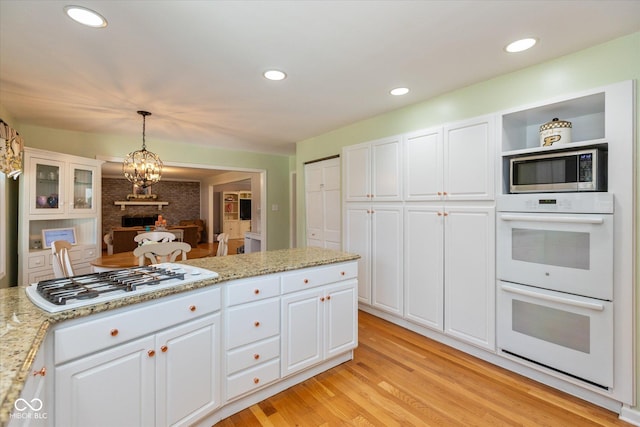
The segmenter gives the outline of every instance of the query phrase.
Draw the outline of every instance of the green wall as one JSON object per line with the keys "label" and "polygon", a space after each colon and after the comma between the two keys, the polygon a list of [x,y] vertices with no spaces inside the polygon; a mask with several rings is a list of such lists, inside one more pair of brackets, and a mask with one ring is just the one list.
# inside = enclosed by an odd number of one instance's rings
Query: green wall
{"label": "green wall", "polygon": [[[431,127],[437,125],[512,108],[570,93],[577,92],[626,80],[636,80],[636,123],[640,123],[640,109],[638,91],[640,79],[640,32],[630,35],[547,62],[476,84],[400,109],[355,123],[298,143],[296,151],[297,189],[297,230],[298,246],[305,246],[305,210],[303,164],[307,161],[335,154],[340,154],[342,147],[397,134]],[[636,318],[636,357],[638,365],[636,369],[636,397],[640,395],[640,314]],[[636,298],[636,312],[640,313],[640,277],[636,274],[635,292]],[[636,226],[636,258],[640,253],[638,247],[640,227]],[[640,208],[636,206],[636,224],[640,224]],[[636,165],[640,165],[640,149],[636,149]],[[636,191],[640,186],[639,177],[636,175]],[[638,147],[638,135],[636,131],[636,147]]]}
{"label": "green wall", "polygon": [[[182,142],[159,140],[148,136],[147,132],[147,148],[156,153],[166,162],[203,166],[228,167],[266,170],[267,190],[267,207],[277,203],[281,208],[277,211],[267,210],[267,232],[268,250],[289,248],[289,194],[288,189],[290,156],[227,150]],[[18,130],[23,137],[27,146],[47,150],[91,158],[122,158],[128,153],[141,147],[141,138],[138,133],[128,136],[75,132],[22,124]]]}

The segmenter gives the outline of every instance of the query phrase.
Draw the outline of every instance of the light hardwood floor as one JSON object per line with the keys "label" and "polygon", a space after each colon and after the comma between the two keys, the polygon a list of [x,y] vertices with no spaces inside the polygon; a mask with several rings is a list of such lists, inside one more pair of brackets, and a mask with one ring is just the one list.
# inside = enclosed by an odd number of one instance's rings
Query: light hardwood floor
{"label": "light hardwood floor", "polygon": [[359,346],[356,350],[354,359],[291,388],[217,423],[215,427],[244,426],[421,426],[630,426],[618,419],[616,414],[488,363],[365,313],[359,312]]}

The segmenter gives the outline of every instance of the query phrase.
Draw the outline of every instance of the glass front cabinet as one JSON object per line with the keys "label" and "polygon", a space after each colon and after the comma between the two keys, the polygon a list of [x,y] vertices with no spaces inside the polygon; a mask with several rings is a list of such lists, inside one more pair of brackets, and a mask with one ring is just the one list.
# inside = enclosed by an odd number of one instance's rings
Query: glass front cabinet
{"label": "glass front cabinet", "polygon": [[66,162],[30,156],[28,169],[30,184],[29,199],[29,213],[33,215],[46,215],[70,213],[84,214],[96,214],[96,206],[94,200],[94,195],[96,184],[97,166]]}

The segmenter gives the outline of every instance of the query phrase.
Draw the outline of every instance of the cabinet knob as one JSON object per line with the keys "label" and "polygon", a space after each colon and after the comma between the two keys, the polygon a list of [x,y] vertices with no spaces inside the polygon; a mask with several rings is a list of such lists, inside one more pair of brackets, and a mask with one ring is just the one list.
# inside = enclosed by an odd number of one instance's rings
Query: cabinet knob
{"label": "cabinet knob", "polygon": [[161,350],[164,354],[165,353],[168,351],[168,347],[167,345],[163,345],[162,347],[161,345]]}
{"label": "cabinet knob", "polygon": [[255,377],[253,380],[254,384],[259,384],[260,380],[258,377]]}
{"label": "cabinet knob", "polygon": [[308,279],[304,279],[303,282],[304,284],[308,284],[309,282],[309,280]]}
{"label": "cabinet knob", "polygon": [[42,367],[41,369],[33,372],[33,376],[37,376],[39,375],[44,377],[46,374],[46,367]]}
{"label": "cabinet knob", "polygon": [[258,295],[260,292],[260,290],[259,289],[255,289],[254,292],[254,294]]}
{"label": "cabinet knob", "polygon": [[447,196],[448,194],[446,191],[442,193],[444,196]]}
{"label": "cabinet knob", "polygon": [[323,298],[322,296],[320,299],[321,302],[324,302],[325,300],[324,296]]}
{"label": "cabinet knob", "polygon": [[155,355],[155,350],[148,350],[148,352],[147,352],[149,357],[154,357]]}
{"label": "cabinet knob", "polygon": [[260,355],[258,354],[254,354],[253,357],[256,361],[257,360],[260,358]]}
{"label": "cabinet knob", "polygon": [[191,305],[189,308],[190,311],[195,312],[197,308],[196,307],[195,305]]}
{"label": "cabinet knob", "polygon": [[437,194],[438,196],[442,196],[442,192],[439,192],[438,190]]}
{"label": "cabinet knob", "polygon": [[119,330],[115,328],[111,330],[110,333],[111,336],[114,337],[118,335],[119,331]]}
{"label": "cabinet knob", "polygon": [[341,271],[340,274],[342,276],[344,276],[346,273],[343,271]]}
{"label": "cabinet knob", "polygon": [[255,321],[254,324],[255,327],[259,327],[260,326],[260,322],[259,321]]}
{"label": "cabinet knob", "polygon": [[437,212],[437,216],[442,216],[442,212]]}
{"label": "cabinet knob", "polygon": [[332,299],[331,298],[331,296],[329,295],[325,298],[328,300]]}
{"label": "cabinet knob", "polygon": [[446,211],[445,213],[444,211],[443,216],[445,216],[445,217],[449,215]]}

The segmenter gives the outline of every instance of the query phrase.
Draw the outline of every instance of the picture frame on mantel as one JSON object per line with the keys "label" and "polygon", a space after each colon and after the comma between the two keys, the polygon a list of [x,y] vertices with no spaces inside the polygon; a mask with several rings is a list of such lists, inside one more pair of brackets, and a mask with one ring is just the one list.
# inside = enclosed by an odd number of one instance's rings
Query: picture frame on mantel
{"label": "picture frame on mantel", "polygon": [[127,196],[127,200],[153,200],[157,199],[157,195],[152,194],[151,185],[145,188],[137,186],[138,185],[133,184],[132,189],[132,193]]}

